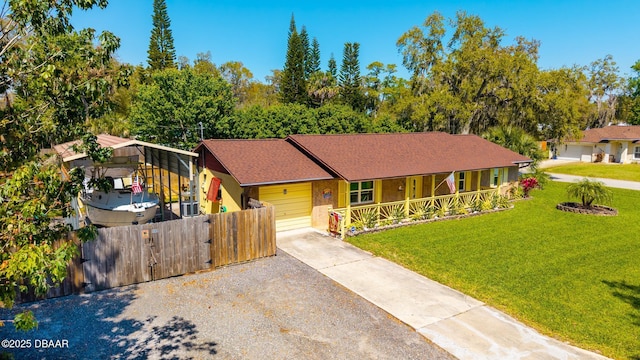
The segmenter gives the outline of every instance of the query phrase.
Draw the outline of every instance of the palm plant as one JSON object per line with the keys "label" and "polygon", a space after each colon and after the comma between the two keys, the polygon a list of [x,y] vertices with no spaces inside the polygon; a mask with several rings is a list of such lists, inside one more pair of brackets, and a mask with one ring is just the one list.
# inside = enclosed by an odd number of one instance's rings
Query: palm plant
{"label": "palm plant", "polygon": [[482,136],[484,138],[494,143],[502,146],[520,154],[528,157],[534,162],[530,165],[532,169],[536,169],[539,162],[545,158],[545,157],[534,137],[521,128],[513,126],[507,126],[503,125],[488,129]]}
{"label": "palm plant", "polygon": [[576,183],[570,184],[567,188],[567,192],[570,197],[582,199],[581,200],[583,207],[591,208],[593,203],[610,203],[612,200],[612,192],[604,186],[604,183],[586,178]]}

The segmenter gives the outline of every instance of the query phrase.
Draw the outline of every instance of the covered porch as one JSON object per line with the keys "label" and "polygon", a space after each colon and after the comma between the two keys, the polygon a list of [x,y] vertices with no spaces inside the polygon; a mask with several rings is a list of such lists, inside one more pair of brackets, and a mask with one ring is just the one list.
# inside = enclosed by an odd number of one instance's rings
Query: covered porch
{"label": "covered porch", "polygon": [[338,184],[340,189],[337,207],[328,209],[329,231],[343,237],[349,232],[363,230],[405,222],[424,220],[484,211],[508,206],[508,191],[513,183],[512,175],[517,176],[517,169],[501,168],[454,172],[450,174],[435,174],[392,179],[377,180],[358,182],[349,182],[342,180]]}

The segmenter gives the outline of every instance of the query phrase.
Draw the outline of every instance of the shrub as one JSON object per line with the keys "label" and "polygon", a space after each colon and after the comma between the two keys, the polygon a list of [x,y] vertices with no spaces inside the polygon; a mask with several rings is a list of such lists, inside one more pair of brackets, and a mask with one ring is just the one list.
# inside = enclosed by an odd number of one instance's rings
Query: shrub
{"label": "shrub", "polygon": [[414,220],[424,220],[428,219],[432,217],[434,212],[434,209],[426,205],[419,207],[410,217]]}
{"label": "shrub", "polygon": [[392,208],[390,215],[393,222],[399,222],[403,219],[405,215],[403,206],[396,206]]}
{"label": "shrub", "polygon": [[525,177],[520,180],[520,185],[522,188],[523,194],[525,198],[529,196],[529,192],[538,186],[538,182],[536,178],[534,177]]}
{"label": "shrub", "polygon": [[361,214],[361,215],[363,226],[367,228],[374,228],[377,222],[377,214],[373,211],[366,211]]}
{"label": "shrub", "polygon": [[612,201],[612,192],[604,186],[604,183],[586,178],[576,183],[573,183],[566,187],[569,197],[578,198],[580,199],[584,207],[592,207],[593,202],[608,204]]}

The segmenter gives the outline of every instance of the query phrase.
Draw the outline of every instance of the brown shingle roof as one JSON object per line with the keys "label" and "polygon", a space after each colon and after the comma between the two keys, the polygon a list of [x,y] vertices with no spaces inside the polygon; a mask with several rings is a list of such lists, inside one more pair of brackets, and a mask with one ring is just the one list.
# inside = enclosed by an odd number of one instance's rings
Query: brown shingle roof
{"label": "brown shingle roof", "polygon": [[252,140],[223,140],[212,139],[203,141],[195,151],[204,145],[236,180],[243,186],[276,183],[281,183],[327,179],[333,179],[334,177],[308,157],[299,151],[291,144],[282,139]]}
{"label": "brown shingle roof", "polygon": [[519,163],[532,162],[528,158],[474,135],[452,135],[440,132],[422,133],[323,135],[291,135],[288,139],[344,179],[352,181],[399,177],[484,169],[512,166]]}
{"label": "brown shingle roof", "polygon": [[609,140],[640,140],[640,126],[609,126],[602,128],[596,128],[583,131],[583,137],[581,141],[582,142],[596,143]]}

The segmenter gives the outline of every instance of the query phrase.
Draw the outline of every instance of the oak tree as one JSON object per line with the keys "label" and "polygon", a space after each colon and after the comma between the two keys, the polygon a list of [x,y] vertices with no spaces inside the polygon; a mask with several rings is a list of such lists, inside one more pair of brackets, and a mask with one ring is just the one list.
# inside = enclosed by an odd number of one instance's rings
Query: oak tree
{"label": "oak tree", "polygon": [[185,150],[192,150],[200,140],[200,125],[206,138],[224,137],[227,132],[229,118],[233,111],[235,104],[231,85],[221,78],[207,74],[196,73],[193,69],[187,68],[182,70],[174,69],[167,69],[153,73],[149,84],[141,85],[131,108],[132,133],[141,140]]}

